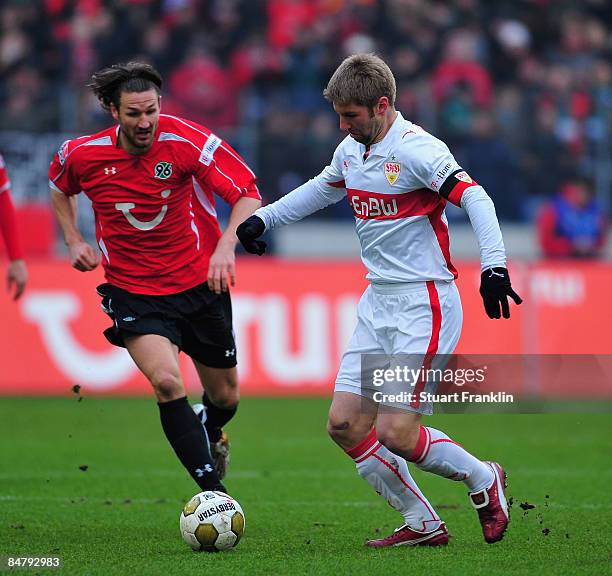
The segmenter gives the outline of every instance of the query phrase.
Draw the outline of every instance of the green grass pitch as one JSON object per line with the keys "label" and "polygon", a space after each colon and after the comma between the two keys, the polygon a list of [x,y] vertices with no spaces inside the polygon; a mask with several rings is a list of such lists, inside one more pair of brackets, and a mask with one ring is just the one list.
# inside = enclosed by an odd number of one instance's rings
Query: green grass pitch
{"label": "green grass pitch", "polygon": [[[62,555],[65,568],[25,573],[117,576],[204,574],[218,576],[297,574],[437,574],[461,575],[604,574],[610,568],[612,511],[610,496],[612,431],[610,414],[482,414],[433,416],[426,421],[444,430],[482,459],[494,458],[503,463],[509,474],[509,494],[513,499],[510,527],[503,541],[492,546],[484,543],[475,512],[470,508],[463,483],[455,483],[413,470],[416,480],[447,523],[452,538],[448,547],[373,550],[363,547],[366,538],[390,533],[402,519],[356,475],[353,463],[326,437],[325,426],[328,399],[244,399],[236,418],[229,427],[232,444],[232,464],[225,484],[246,511],[246,534],[237,548],[224,554],[192,553],[179,536],[178,519],[182,506],[198,489],[175,458],[163,436],[153,398],[84,398],[81,403],[75,398],[4,398],[0,402],[0,555]],[[536,506],[525,513],[518,504],[527,502]]]}

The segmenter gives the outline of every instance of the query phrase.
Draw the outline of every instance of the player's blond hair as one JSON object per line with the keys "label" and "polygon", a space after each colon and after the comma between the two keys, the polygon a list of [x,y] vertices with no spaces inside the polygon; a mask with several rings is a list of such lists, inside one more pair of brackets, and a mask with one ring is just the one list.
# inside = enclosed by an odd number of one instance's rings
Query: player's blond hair
{"label": "player's blond hair", "polygon": [[388,66],[381,58],[371,53],[354,54],[345,59],[336,70],[329,81],[327,86],[323,92],[323,96],[332,103],[343,105],[354,104],[360,106],[365,106],[371,109],[376,105],[381,97],[387,97],[391,106],[395,105],[396,91],[396,84],[393,74]]}

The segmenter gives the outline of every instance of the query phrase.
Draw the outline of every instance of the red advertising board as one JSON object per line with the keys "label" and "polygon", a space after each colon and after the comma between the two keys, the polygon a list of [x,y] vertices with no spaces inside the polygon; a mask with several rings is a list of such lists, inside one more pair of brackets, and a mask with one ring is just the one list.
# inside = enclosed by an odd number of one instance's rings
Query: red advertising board
{"label": "red advertising board", "polygon": [[[356,303],[366,285],[364,268],[357,262],[318,262],[244,258],[238,262],[237,285],[233,292],[234,316],[242,394],[330,394],[341,354],[354,325]],[[103,280],[101,272],[79,273],[62,260],[30,263],[31,280],[24,298],[15,303],[5,294],[0,295],[2,370],[0,374],[0,394],[69,394],[73,384],[80,384],[86,394],[138,394],[148,392],[148,384],[138,372],[125,350],[111,347],[101,334],[110,321],[101,310],[95,286]],[[507,321],[487,319],[478,293],[479,271],[477,263],[458,263],[460,289],[464,310],[464,326],[457,352],[467,354],[612,354],[612,337],[609,329],[612,319],[610,307],[601,304],[607,301],[606,287],[612,285],[612,266],[607,264],[558,263],[518,264],[511,266],[514,286],[526,301],[520,308],[513,307],[513,317]],[[188,359],[183,356],[183,371],[190,390],[198,390],[195,372]]]}

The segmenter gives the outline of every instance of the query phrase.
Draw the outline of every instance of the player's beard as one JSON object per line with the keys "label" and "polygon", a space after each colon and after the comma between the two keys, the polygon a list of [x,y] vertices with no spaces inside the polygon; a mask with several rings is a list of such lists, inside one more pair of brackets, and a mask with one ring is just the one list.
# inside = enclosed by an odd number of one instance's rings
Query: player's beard
{"label": "player's beard", "polygon": [[[132,150],[132,153],[143,154],[147,152],[151,147],[153,143],[153,136],[157,126],[152,126],[150,130],[143,131],[136,128],[130,129],[122,126],[121,130],[124,139]],[[138,138],[139,133],[148,135],[148,138],[144,139]]]}
{"label": "player's beard", "polygon": [[366,146],[369,146],[376,142],[383,128],[383,123],[382,119],[380,123],[376,122],[376,118],[372,117],[367,133],[360,130],[357,134],[351,134],[352,137],[358,142]]}
{"label": "player's beard", "polygon": [[[132,145],[137,148],[147,150],[150,148],[153,142],[153,127],[149,130],[144,131],[138,130],[134,130],[132,135],[130,135],[130,140]],[[147,139],[138,137],[142,135],[146,136]]]}
{"label": "player's beard", "polygon": [[375,116],[372,120],[371,128],[368,142],[366,143],[366,147],[378,142],[381,138],[380,135],[383,130],[384,126],[384,120],[381,118],[380,122],[376,122]]}

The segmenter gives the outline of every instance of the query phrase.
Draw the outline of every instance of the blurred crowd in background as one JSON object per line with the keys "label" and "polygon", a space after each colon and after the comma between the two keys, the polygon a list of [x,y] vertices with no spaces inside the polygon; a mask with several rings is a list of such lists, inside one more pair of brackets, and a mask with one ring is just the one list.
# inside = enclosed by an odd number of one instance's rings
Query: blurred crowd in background
{"label": "blurred crowd in background", "polygon": [[[165,77],[163,111],[185,116],[222,134],[247,158],[258,174],[265,201],[272,201],[320,171],[342,137],[335,114],[320,93],[344,56],[357,52],[377,52],[390,64],[398,84],[397,110],[447,142],[458,160],[493,197],[501,220],[535,221],[543,203],[554,212],[564,200],[579,211],[596,212],[602,224],[609,210],[612,110],[612,3],[606,0],[172,0],[2,0],[0,11],[0,131],[91,133],[108,125],[110,120],[83,86],[94,70],[119,61],[141,58],[154,64]],[[578,179],[585,190],[579,204],[570,204],[577,195],[567,195],[567,186]],[[323,217],[340,218],[349,214],[344,203],[327,211]]]}

